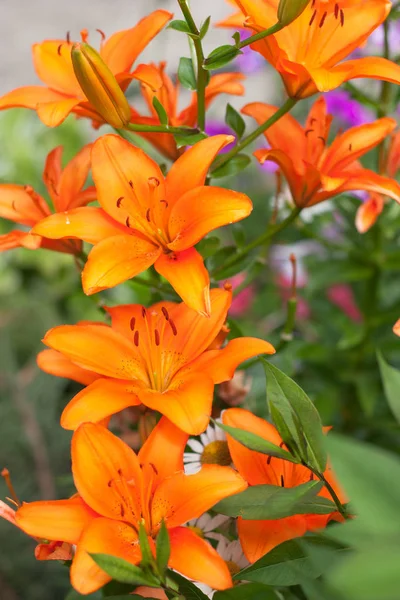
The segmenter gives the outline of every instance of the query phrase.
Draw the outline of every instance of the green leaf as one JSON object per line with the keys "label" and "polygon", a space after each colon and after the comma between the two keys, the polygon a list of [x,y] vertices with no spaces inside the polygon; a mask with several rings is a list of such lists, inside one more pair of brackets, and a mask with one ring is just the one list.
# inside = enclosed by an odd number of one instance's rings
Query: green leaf
{"label": "green leaf", "polygon": [[367,544],[361,551],[350,556],[328,572],[327,576],[332,588],[345,595],[346,600],[393,600],[399,597],[400,581],[400,572],[399,565],[400,545],[399,540],[387,540],[383,538],[380,542]]}
{"label": "green leaf", "polygon": [[65,596],[64,600],[79,600],[83,599],[94,600],[102,600],[103,597],[100,591],[87,595],[82,595],[77,592],[78,591],[72,590]]}
{"label": "green leaf", "polygon": [[393,534],[400,531],[399,507],[400,503],[400,460],[395,456],[379,448],[335,434],[328,434],[327,441],[334,470],[340,484],[344,489],[350,499],[358,517],[356,522],[361,525],[371,534]]}
{"label": "green leaf", "polygon": [[240,34],[239,32],[235,32],[232,36],[233,40],[234,38],[235,44],[238,48],[241,41]]}
{"label": "green leaf", "polygon": [[178,78],[183,87],[192,91],[195,91],[197,88],[197,82],[195,72],[193,66],[192,59],[185,57],[181,57],[180,60],[178,70]]}
{"label": "green leaf", "polygon": [[[322,473],[326,469],[327,454],[321,420],[317,410],[304,391],[291,379],[273,365],[262,359],[267,377],[267,396],[269,407],[274,406],[277,413],[278,411],[297,446],[297,452],[304,464]],[[275,423],[284,440],[285,431],[280,432],[279,423]]]}
{"label": "green leaf", "polygon": [[278,598],[274,590],[267,586],[257,583],[251,583],[249,584],[241,585],[224,591],[216,592],[213,596],[213,600],[277,600]]}
{"label": "green leaf", "polygon": [[174,20],[168,25],[167,29],[171,29],[188,34],[192,33],[190,29],[185,20]]}
{"label": "green leaf", "polygon": [[208,137],[207,135],[201,132],[197,133],[191,134],[175,134],[174,137],[178,148],[185,146],[191,146],[200,141]]}
{"label": "green leaf", "polygon": [[239,428],[235,428],[224,424],[217,421],[213,421],[215,425],[216,425],[232,436],[236,440],[251,450],[295,463],[299,463],[299,461],[288,452],[282,448],[255,434]]}
{"label": "green leaf", "polygon": [[164,125],[168,125],[168,116],[166,110],[156,96],[153,96],[153,100],[152,102],[154,109],[155,109],[158,116],[161,124]]}
{"label": "green leaf", "polygon": [[207,70],[213,70],[218,69],[224,66],[240,54],[243,54],[239,49],[234,46],[230,45],[223,45],[213,50],[209,55],[204,62],[203,68]]}
{"label": "green leaf", "polygon": [[[296,585],[302,582],[303,578],[309,578],[313,579],[318,577],[331,567],[333,560],[337,559],[349,552],[344,549],[335,542],[316,536],[305,537],[303,542],[297,538],[283,543],[273,549],[252,565],[243,570],[232,578],[235,580],[242,580],[258,582],[273,586],[289,586]],[[329,561],[325,566],[315,564],[308,554],[304,541],[316,548],[327,549],[331,549]]]}
{"label": "green leaf", "polygon": [[206,18],[206,20],[201,24],[200,31],[200,40],[202,40],[204,38],[208,31],[210,25],[211,17],[212,16],[210,16]]}
{"label": "green leaf", "polygon": [[184,596],[185,600],[209,600],[208,596],[205,595],[196,585],[186,578],[176,572],[168,570],[168,576],[178,587],[180,593]]}
{"label": "green leaf", "polygon": [[202,239],[196,246],[196,248],[201,255],[204,259],[208,258],[213,255],[217,252],[219,248],[221,243],[219,238],[215,236],[211,236]]}
{"label": "green leaf", "polygon": [[386,398],[394,416],[400,424],[400,371],[394,368],[387,363],[380,351],[377,351],[377,357],[379,366],[384,389]]}
{"label": "green leaf", "polygon": [[101,553],[91,553],[90,555],[97,565],[111,577],[117,581],[134,585],[141,585],[158,586],[159,584],[158,580],[150,574],[144,572],[141,568],[130,563],[120,558]]}
{"label": "green leaf", "polygon": [[336,506],[331,501],[316,496],[324,485],[319,481],[312,481],[290,488],[282,487],[278,485],[257,485],[249,487],[244,491],[226,498],[215,505],[214,511],[234,517],[238,516],[250,520],[269,520],[280,519],[297,514],[329,514],[336,511]]}
{"label": "green leaf", "polygon": [[141,563],[141,567],[145,568],[153,564],[154,561],[152,552],[150,546],[147,533],[145,527],[141,521],[139,524],[139,531],[138,535],[139,539],[139,543],[142,556]]}
{"label": "green leaf", "polygon": [[156,560],[157,566],[161,575],[163,576],[167,567],[170,555],[170,543],[168,531],[163,520],[157,537],[156,544]]}
{"label": "green leaf", "polygon": [[212,171],[212,178],[220,178],[235,175],[246,168],[250,163],[251,159],[248,155],[244,154],[238,154],[230,159],[230,160],[214,171]]}
{"label": "green leaf", "polygon": [[239,112],[228,103],[226,108],[225,121],[228,126],[237,134],[239,139],[243,136],[246,127],[245,122]]}

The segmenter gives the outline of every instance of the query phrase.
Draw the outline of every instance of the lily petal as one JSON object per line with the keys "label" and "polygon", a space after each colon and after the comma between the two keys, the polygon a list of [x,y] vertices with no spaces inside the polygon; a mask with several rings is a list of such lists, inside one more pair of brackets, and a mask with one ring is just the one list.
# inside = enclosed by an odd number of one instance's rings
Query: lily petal
{"label": "lily petal", "polygon": [[123,234],[125,228],[112,219],[108,215],[103,209],[95,207],[81,207],[70,210],[67,210],[53,214],[37,223],[33,230],[36,233],[50,239],[60,239],[64,238],[75,239],[80,239],[92,244],[96,244],[100,242],[105,238],[109,238]]}
{"label": "lily petal", "polygon": [[[94,143],[92,151],[92,172],[98,195],[98,200],[103,209],[118,222],[125,225],[128,217],[133,217],[134,227],[139,227],[139,223],[143,221],[147,229],[149,224],[146,218],[147,211],[157,199],[165,199],[164,177],[157,163],[150,158],[145,153],[117,135],[110,134],[101,137]],[[157,181],[157,187],[150,185],[152,181]]]}
{"label": "lily petal", "polygon": [[88,295],[113,287],[141,273],[154,264],[160,255],[161,249],[145,238],[138,235],[114,235],[103,240],[94,247],[89,255],[88,260],[82,273],[82,281],[84,292]]}
{"label": "lily petal", "polygon": [[57,541],[63,541],[75,544],[78,542],[83,530],[97,515],[85,504],[81,498],[76,496],[67,500],[43,501],[24,503],[17,511],[15,515],[16,524],[26,533],[34,537]]}
{"label": "lily petal", "polygon": [[[72,471],[76,487],[80,495],[89,506],[102,516],[117,520],[138,520],[141,516],[137,489],[141,484],[142,477],[138,458],[130,447],[100,424],[86,423],[78,428],[73,435],[71,445]],[[130,481],[129,490],[126,482]]]}
{"label": "lily petal", "polygon": [[90,166],[92,144],[87,144],[77,153],[65,167],[60,175],[59,186],[59,197],[56,206],[56,210],[60,212],[71,208],[75,208],[77,197],[82,190],[88,177]]}
{"label": "lily petal", "polygon": [[278,545],[288,540],[304,535],[307,530],[305,515],[296,515],[277,520],[262,520],[264,521],[238,519],[238,530],[240,542],[246,557],[251,563],[255,562]]}
{"label": "lily petal", "polygon": [[142,19],[133,27],[113,34],[104,44],[101,50],[101,56],[114,75],[129,71],[136,59],[152,39],[159,33],[169,20],[173,17],[172,13],[162,10],[157,10]]}
{"label": "lily petal", "polygon": [[257,338],[247,337],[242,337],[231,340],[224,348],[217,350],[210,350],[201,355],[190,366],[197,371],[201,371],[208,374],[213,380],[215,384],[230,380],[233,376],[238,365],[248,359],[261,354],[274,354],[276,349],[268,342]]}
{"label": "lily petal", "polygon": [[79,99],[73,98],[69,99],[61,100],[53,102],[41,103],[37,105],[37,113],[42,122],[49,127],[55,127],[59,126],[80,102]]}
{"label": "lily petal", "polygon": [[191,191],[195,187],[203,186],[210,166],[214,159],[222,148],[234,141],[234,136],[226,135],[216,135],[200,141],[185,152],[181,156],[172,166],[166,178],[167,196],[170,210],[176,201],[187,192]]}
{"label": "lily petal", "polygon": [[156,91],[162,87],[163,83],[162,79],[157,69],[154,65],[140,64],[132,73],[128,74],[124,74],[120,75],[117,79],[123,89],[132,79],[136,79],[143,84],[150,87],[151,90]]}
{"label": "lily petal", "polygon": [[247,488],[247,484],[241,476],[231,468],[218,465],[205,465],[196,473],[188,476],[182,472],[174,475],[160,483],[154,494],[152,506],[152,522],[158,525],[165,518],[168,527],[175,527],[187,522],[191,519],[198,518],[222,499],[242,491]]}
{"label": "lily petal", "polygon": [[30,194],[24,186],[13,184],[0,184],[0,217],[28,226],[32,226],[38,221],[42,219],[49,214],[49,207],[43,198],[34,192]]}
{"label": "lily petal", "polygon": [[169,218],[169,236],[172,241],[168,246],[171,250],[178,251],[185,250],[195,245],[206,235],[214,229],[242,220],[252,212],[252,201],[244,194],[223,188],[202,186],[194,189],[181,196],[172,208]]}
{"label": "lily petal", "polygon": [[177,253],[173,252],[169,254],[160,254],[154,265],[157,272],[168,280],[172,286],[188,307],[207,317],[210,317],[210,285],[208,272],[204,265],[203,258],[194,247]]}
{"label": "lily petal", "polygon": [[359,233],[364,233],[370,229],[375,223],[378,217],[382,213],[384,206],[384,200],[382,196],[378,194],[372,194],[365,202],[361,203],[357,211],[356,216],[355,224],[357,229]]}
{"label": "lily petal", "polygon": [[287,154],[287,153],[281,150],[258,149],[253,154],[262,165],[267,161],[275,162],[281,169],[286,179],[290,189],[293,199],[298,206],[300,201],[301,203],[304,183],[304,178],[301,174],[301,172],[297,172],[294,164]]}
{"label": "lily petal", "polygon": [[217,590],[221,590],[226,589],[232,586],[232,579],[225,561],[221,558],[217,552],[209,543],[202,539],[195,533],[186,527],[177,527],[169,531],[171,548],[171,553],[169,562],[169,566],[191,579],[202,582]]}
{"label": "lily petal", "polygon": [[72,44],[64,40],[47,40],[41,43],[34,44],[32,48],[34,67],[39,78],[51,89],[70,96],[74,96],[81,99],[84,99],[80,86],[76,78],[72,64],[71,53]]}
{"label": "lily petal", "polygon": [[70,571],[71,582],[74,588],[81,594],[89,594],[96,591],[112,579],[90,558],[90,553],[99,553],[110,554],[128,561],[134,565],[141,561],[141,554],[136,532],[132,527],[124,523],[107,519],[97,518],[84,531],[78,545]]}
{"label": "lily petal", "polygon": [[60,352],[51,349],[47,349],[40,352],[37,356],[37,363],[40,369],[49,374],[59,377],[70,379],[87,386],[100,377],[99,375],[91,371],[82,368],[74,364],[70,359],[66,357]]}
{"label": "lily petal", "polygon": [[40,86],[25,86],[16,89],[6,94],[0,98],[0,110],[19,107],[36,110],[39,103],[40,104],[59,101],[67,99],[67,96],[56,91],[55,90]]}
{"label": "lily petal", "polygon": [[47,332],[43,340],[45,344],[65,355],[77,365],[101,375],[125,380],[130,379],[136,380],[146,376],[137,353],[134,349],[133,344],[129,342],[127,338],[105,325],[87,324],[89,325],[67,325],[55,327]]}
{"label": "lily petal", "polygon": [[[228,444],[233,463],[243,478],[251,485],[271,484],[276,485],[276,477],[279,477],[280,473],[276,474],[267,461],[265,454],[250,450],[238,442],[232,436],[227,435]],[[258,417],[247,410],[240,408],[232,408],[224,411],[222,415],[222,420],[224,424],[232,427],[242,429],[258,436],[278,446],[282,443],[281,437],[274,426],[265,420]],[[274,467],[282,464],[282,461],[275,461]]]}
{"label": "lily petal", "polygon": [[31,250],[35,250],[41,246],[43,241],[41,237],[36,235],[32,235],[31,233],[17,230],[13,230],[7,234],[0,235],[0,252],[12,249],[19,247],[24,247]]}
{"label": "lily petal", "polygon": [[[165,479],[184,469],[183,458],[184,450],[189,436],[171,422],[166,417],[162,417],[158,424],[153,430],[140,450],[138,455],[139,461],[143,464],[152,464],[155,468],[155,472],[154,485],[156,486]],[[164,459],[168,456],[168,460]]]}
{"label": "lily petal", "polygon": [[174,378],[172,383],[166,392],[160,392],[150,389],[143,389],[138,391],[139,398],[144,405],[163,414],[170,420],[180,429],[190,435],[198,435],[206,429],[210,419],[213,396],[214,386],[211,378],[206,375],[199,373],[191,373],[183,372],[182,374],[178,373]]}
{"label": "lily petal", "polygon": [[132,381],[124,381],[108,379],[97,379],[76,395],[67,405],[63,411],[60,423],[63,428],[69,430],[75,430],[83,423],[87,422],[98,423],[104,419],[128,407],[140,404],[137,394],[137,384],[132,385]]}

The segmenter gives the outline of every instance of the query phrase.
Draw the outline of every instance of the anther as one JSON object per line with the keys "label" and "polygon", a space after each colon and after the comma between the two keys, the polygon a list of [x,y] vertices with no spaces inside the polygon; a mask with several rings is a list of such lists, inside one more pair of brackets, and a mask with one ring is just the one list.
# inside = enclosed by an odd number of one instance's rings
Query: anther
{"label": "anther", "polygon": [[120,469],[122,468],[118,469],[118,471],[117,471],[120,476],[122,476],[122,469]]}
{"label": "anther", "polygon": [[128,180],[130,181],[128,182],[130,187],[133,189],[133,184],[132,180]]}
{"label": "anther", "polygon": [[174,323],[170,317],[168,321],[168,322],[170,325],[174,336],[178,335],[177,334],[177,329]]}
{"label": "anther", "polygon": [[61,55],[61,51],[63,44],[60,44],[57,49],[57,53],[60,57]]}
{"label": "anther", "polygon": [[105,33],[100,29],[96,29],[96,31],[100,34],[101,38],[102,43],[106,38],[106,36]]}
{"label": "anther", "polygon": [[283,448],[284,444],[284,441],[282,441],[279,445],[280,448]]}
{"label": "anther", "polygon": [[150,208],[148,208],[146,212],[146,219],[149,223],[151,221],[150,216]]}
{"label": "anther", "polygon": [[88,38],[89,33],[87,29],[85,28],[81,30],[80,33],[82,41],[82,42],[86,43]]}
{"label": "anther", "polygon": [[122,200],[125,198],[123,197],[119,197],[116,202],[117,209],[118,208],[122,207],[121,206]]}
{"label": "anther", "polygon": [[343,28],[344,24],[344,12],[342,8],[340,11],[340,19],[341,25]]}
{"label": "anther", "polygon": [[139,345],[139,331],[137,331],[139,330],[135,331],[134,336],[134,343],[137,348]]}
{"label": "anther", "polygon": [[125,513],[125,510],[123,504],[120,504],[120,513],[121,517],[124,517]]}
{"label": "anther", "polygon": [[349,147],[350,148],[348,148],[351,153],[352,149],[352,145],[350,142]]}
{"label": "anther", "polygon": [[127,227],[130,228],[130,218],[129,215],[126,219],[126,223],[125,221]]}
{"label": "anther", "polygon": [[314,475],[312,472],[309,479],[309,481],[313,481],[314,477]]}
{"label": "anther", "polygon": [[308,137],[308,135],[314,131],[313,129],[309,129],[305,131],[305,136]]}
{"label": "anther", "polygon": [[311,118],[310,120],[310,124],[311,126],[318,120],[315,118]]}
{"label": "anther", "polygon": [[164,316],[167,321],[169,320],[169,314],[166,308],[164,306],[160,308],[162,309],[161,310]]}
{"label": "anther", "polygon": [[133,332],[135,328],[135,326],[136,318],[134,317],[133,316],[130,320],[130,328]]}
{"label": "anther", "polygon": [[339,13],[339,4],[336,3],[335,5],[335,9],[334,14],[335,14],[335,18],[338,19]]}
{"label": "anther", "polygon": [[312,25],[315,19],[317,12],[318,11],[314,10],[313,14],[310,20],[309,25],[310,26]]}
{"label": "anther", "polygon": [[228,281],[226,281],[223,286],[225,290],[229,292],[232,291],[232,284]]}
{"label": "anther", "polygon": [[267,461],[267,465],[270,465],[272,458],[271,454],[270,456],[268,456],[266,463]]}
{"label": "anther", "polygon": [[70,43],[70,31],[67,31],[66,37],[66,41],[69,45]]}
{"label": "anther", "polygon": [[327,14],[327,12],[325,12],[322,17],[319,24],[319,26],[321,29],[324,24]]}
{"label": "anther", "polygon": [[150,186],[154,187],[154,188],[159,186],[160,184],[160,182],[158,178],[154,177],[150,177],[149,179],[148,177],[148,182]]}
{"label": "anther", "polygon": [[154,471],[156,475],[158,475],[158,471],[156,467],[153,463],[149,463],[149,464]]}
{"label": "anther", "polygon": [[285,485],[284,478],[282,474],[280,477],[281,487],[284,487]]}
{"label": "anther", "polygon": [[113,482],[112,478],[111,480],[109,480],[107,485],[109,486],[107,487],[111,487]]}
{"label": "anther", "polygon": [[156,329],[155,328],[154,334],[155,338],[155,342],[156,346],[159,346],[160,344],[160,335],[158,330]]}
{"label": "anther", "polygon": [[16,202],[14,199],[12,202],[12,206],[11,204],[13,210],[15,211],[17,210],[16,207]]}
{"label": "anther", "polygon": [[21,503],[18,497],[12,484],[10,474],[8,469],[7,468],[3,468],[0,474],[4,479],[7,487],[10,493],[12,501],[16,506],[20,507]]}
{"label": "anther", "polygon": [[320,139],[325,147],[326,144],[326,141],[324,137],[322,136],[318,136],[318,139]]}
{"label": "anther", "polygon": [[161,199],[160,202],[160,203],[164,203],[166,208],[168,208],[168,203],[165,199]]}
{"label": "anther", "polygon": [[142,317],[145,318],[146,316],[146,311],[145,307],[142,307],[141,313],[142,311]]}

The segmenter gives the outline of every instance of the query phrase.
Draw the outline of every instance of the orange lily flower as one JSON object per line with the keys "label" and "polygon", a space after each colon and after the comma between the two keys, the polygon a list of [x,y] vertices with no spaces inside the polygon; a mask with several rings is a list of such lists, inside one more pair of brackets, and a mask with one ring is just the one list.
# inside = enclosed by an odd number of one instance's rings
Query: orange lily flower
{"label": "orange lily flower", "polygon": [[[90,155],[91,145],[87,145],[72,159],[63,170],[61,161],[63,148],[59,146],[50,152],[47,158],[43,175],[44,181],[56,213],[63,213],[68,210],[83,206],[96,199],[96,191],[93,186],[83,189],[90,167]],[[47,202],[28,185],[24,186],[12,184],[0,184],[0,216],[25,226],[32,227],[39,223],[51,214],[51,210]],[[30,231],[13,230],[9,233],[0,236],[0,251],[21,247],[36,249],[40,247],[67,253],[76,254],[81,251],[81,243],[76,240],[53,241]],[[87,208],[88,212],[94,208]]]}
{"label": "orange lily flower", "polygon": [[395,334],[396,335],[400,337],[400,320],[399,318],[393,327],[393,331]]}
{"label": "orange lily flower", "polygon": [[[183,303],[159,303],[148,309],[135,304],[106,309],[112,317],[112,327],[97,323],[59,326],[50,330],[42,341],[68,359],[65,368],[65,376],[70,377],[70,363],[87,371],[89,375],[101,376],[84,388],[65,408],[61,418],[61,425],[67,429],[75,429],[85,421],[97,422],[128,407],[142,403],[149,408],[160,412],[185,432],[195,435],[200,434],[208,426],[213,397],[214,385],[231,379],[237,366],[245,360],[256,355],[274,353],[274,348],[267,341],[247,337],[231,340],[225,347],[209,349],[223,327],[231,301],[231,292],[215,288],[211,292],[211,316],[207,320]],[[48,372],[61,375],[60,362],[54,367],[53,355],[45,355],[41,357],[41,365]]]}
{"label": "orange lily flower", "polygon": [[[177,113],[177,109],[179,97],[179,82],[175,84],[165,72],[166,63],[162,62],[158,65],[151,65],[157,70],[162,81],[162,87],[156,90],[147,85],[142,85],[142,94],[152,116],[143,116],[135,111],[132,122],[140,124],[153,125],[159,125],[160,121],[153,105],[153,97],[157,98],[165,109],[171,126],[180,126],[195,127],[197,118],[197,94],[193,92],[191,101],[188,107]],[[239,73],[221,73],[211,77],[205,91],[206,109],[219,94],[244,95],[244,88],[241,82],[245,76]],[[184,149],[178,149],[173,135],[169,134],[161,134],[143,133],[143,137],[149,140],[152,145],[165,156],[173,161],[177,159]]]}
{"label": "orange lily flower", "polygon": [[[283,542],[303,535],[308,531],[324,528],[330,520],[342,520],[340,513],[335,512],[328,515],[303,514],[292,516],[277,520],[245,520],[239,517],[238,522],[238,531],[241,544],[246,558],[253,563],[275,547]],[[296,464],[249,450],[231,437],[227,435],[229,449],[234,465],[250,486],[265,484],[287,487],[294,487],[312,480],[313,476],[312,472],[302,465]],[[223,412],[222,419],[224,424],[251,432],[269,441],[278,446],[283,446],[282,440],[278,432],[273,425],[244,409],[238,408],[231,408]],[[327,480],[332,485],[341,501],[345,501],[332,475],[330,467],[323,473]],[[318,495],[331,500],[328,490],[324,486]]]}
{"label": "orange lily flower", "polygon": [[[355,224],[359,233],[364,233],[370,229],[375,223],[378,217],[382,212],[385,204],[384,197],[380,194],[376,193],[372,193],[366,201],[361,204],[357,211]],[[397,133],[393,134],[389,148],[384,161],[383,169],[389,177],[394,179],[400,167],[400,130]]]}
{"label": "orange lily flower", "polygon": [[142,151],[116,135],[106,135],[95,141],[92,152],[92,170],[101,209],[81,208],[50,217],[35,228],[35,232],[53,239],[74,237],[96,244],[90,254],[82,274],[83,289],[88,295],[116,285],[142,272],[154,264],[156,271],[166,278],[188,306],[207,316],[210,314],[209,277],[201,256],[194,247],[207,233],[219,227],[245,218],[252,211],[252,203],[246,195],[230,190],[204,185],[209,167],[220,149],[233,141],[233,136],[219,135],[202,140],[182,155],[174,164],[165,179],[158,165]]}
{"label": "orange lily flower", "polygon": [[[39,117],[46,126],[53,127],[58,126],[72,112],[79,116],[90,117],[96,124],[103,124],[104,120],[86,98],[75,76],[71,58],[71,51],[73,44],[68,35],[66,40],[49,40],[33,45],[33,58],[36,74],[46,86],[26,86],[12,91],[0,98],[0,110],[15,107],[22,107],[36,110]],[[133,78],[156,87],[161,84],[157,72],[146,65],[140,65],[131,73],[131,68],[139,55],[153,38],[157,35],[173,15],[165,10],[157,10],[138,22],[134,27],[114,33],[107,41],[104,34],[100,31],[102,39],[100,53],[102,58],[116,78],[122,90],[125,91]],[[87,30],[82,30],[81,35],[84,43],[88,36]]]}
{"label": "orange lily flower", "polygon": [[81,594],[93,593],[112,579],[97,566],[89,553],[104,553],[116,556],[135,564],[140,563],[141,555],[138,539],[139,524],[143,522],[152,548],[163,520],[168,530],[171,547],[169,566],[190,578],[199,580],[217,589],[224,589],[233,585],[226,563],[208,543],[182,524],[201,515],[222,499],[245,489],[247,485],[240,475],[228,467],[208,465],[195,475],[185,475],[183,471],[183,453],[188,437],[166,419],[162,419],[137,455],[123,442],[100,425],[85,423],[74,433],[72,441],[72,471],[78,495],[71,499],[25,503],[16,512],[16,522],[27,534],[52,540],[61,538],[77,547],[70,570],[71,584]]}
{"label": "orange lily flower", "polygon": [[[366,41],[369,36],[387,17],[393,4],[388,0],[356,0],[348,1],[321,0],[311,3],[298,18],[278,32],[252,44],[251,48],[260,53],[280,74],[289,96],[295,98],[305,98],[318,92],[326,92],[336,88],[346,81],[357,78],[371,78],[400,84],[400,66],[386,59],[378,57],[367,57],[341,62],[345,58]],[[240,11],[218,25],[228,27],[247,27],[257,33],[276,25],[279,0],[234,0],[235,4]]]}
{"label": "orange lily flower", "polygon": [[[368,169],[363,168],[357,159],[381,143],[396,126],[396,120],[389,118],[379,119],[372,123],[354,127],[337,136],[331,145],[327,147],[327,142],[332,116],[327,113],[325,98],[321,96],[316,101],[310,111],[305,127],[301,126],[291,115],[287,114],[264,133],[272,149],[258,149],[254,154],[261,164],[268,160],[278,164],[286,178],[295,204],[302,208],[314,205],[344,192],[359,190],[365,190],[375,193],[382,193],[400,202],[400,185],[393,179],[379,175]],[[278,108],[262,103],[252,103],[242,109],[243,113],[253,117],[259,123],[269,118]]]}

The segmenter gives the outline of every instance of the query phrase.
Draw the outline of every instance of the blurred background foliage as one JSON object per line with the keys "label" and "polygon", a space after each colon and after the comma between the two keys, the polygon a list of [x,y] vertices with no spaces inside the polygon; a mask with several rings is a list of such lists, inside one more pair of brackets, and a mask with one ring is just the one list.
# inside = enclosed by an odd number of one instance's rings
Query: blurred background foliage
{"label": "blurred background foliage", "polygon": [[[272,361],[305,389],[316,405],[325,424],[333,426],[336,431],[396,452],[400,449],[399,429],[389,409],[382,387],[376,356],[378,347],[391,365],[400,366],[400,345],[391,328],[400,314],[400,287],[398,283],[400,264],[400,207],[391,201],[371,231],[360,236],[353,223],[360,200],[353,196],[342,196],[316,209],[309,209],[246,265],[245,295],[238,295],[236,309],[229,322],[233,335],[254,335],[267,339],[280,349]],[[2,425],[0,439],[0,467],[7,465],[20,498],[27,501],[43,498],[64,497],[72,493],[69,449],[70,433],[59,428],[59,418],[63,407],[79,389],[78,384],[46,375],[36,367],[35,356],[42,348],[40,340],[49,328],[62,323],[106,319],[100,306],[133,302],[148,304],[161,298],[157,290],[131,282],[92,297],[83,295],[80,283],[80,268],[71,256],[40,250],[17,249],[0,255],[0,316],[1,338],[0,413]],[[28,184],[40,193],[46,194],[41,177],[46,154],[60,143],[65,148],[63,161],[68,161],[82,146],[96,135],[88,123],[70,118],[56,130],[46,129],[31,111],[13,110],[1,114],[2,150],[0,160],[0,182]],[[36,562],[33,557],[34,543],[6,522],[0,519],[0,600],[64,600],[69,589],[68,570],[57,562]],[[274,210],[276,183],[275,173],[259,168],[252,160],[252,165],[239,175],[214,182],[248,193],[254,203],[254,213],[241,224],[211,234],[211,240],[201,248],[206,253],[218,245],[236,248],[263,232]],[[298,265],[297,281],[298,311],[293,340],[287,343],[281,340],[291,282],[290,253],[295,253]],[[245,368],[252,386],[245,405],[260,416],[266,416],[265,377],[260,364],[252,363]],[[283,193],[279,200],[279,220],[289,213]],[[302,102],[294,112],[301,121],[307,113],[308,102]],[[364,164],[373,167],[377,159],[376,152],[371,152]],[[0,222],[0,233],[10,230],[10,223]],[[0,497],[4,498],[8,492],[1,481]],[[215,256],[207,259],[210,267],[218,263]]]}

